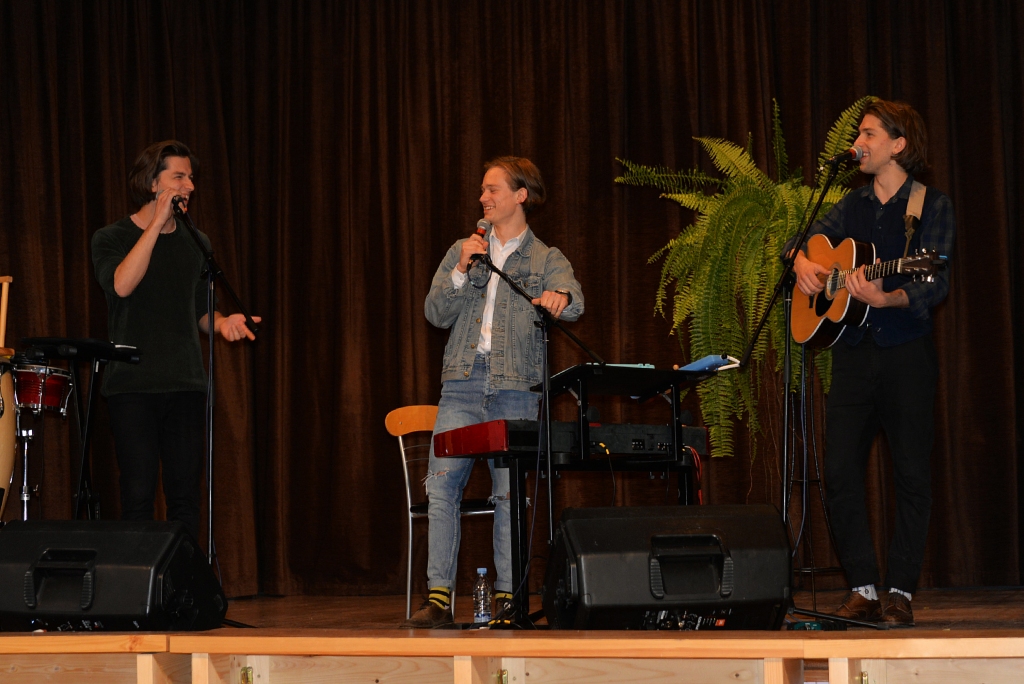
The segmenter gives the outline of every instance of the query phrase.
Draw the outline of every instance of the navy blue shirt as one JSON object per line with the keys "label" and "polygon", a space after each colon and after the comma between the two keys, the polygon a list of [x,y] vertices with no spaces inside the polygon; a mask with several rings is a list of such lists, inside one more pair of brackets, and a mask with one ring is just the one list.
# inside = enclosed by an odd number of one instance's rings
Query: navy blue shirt
{"label": "navy blue shirt", "polygon": [[[949,271],[955,235],[955,217],[951,200],[943,193],[928,186],[923,205],[921,221],[910,243],[909,254],[919,248],[937,251],[946,261],[946,268],[937,271],[933,282],[914,281],[908,276],[894,274],[883,279],[882,289],[888,293],[902,288],[908,297],[909,306],[905,308],[870,308],[865,327],[847,326],[840,339],[853,346],[863,339],[866,328],[870,328],[873,339],[880,347],[888,347],[914,340],[931,332],[932,327],[931,310],[946,297],[949,287]],[[896,194],[883,205],[874,194],[873,182],[850,192],[831,209],[828,214],[813,225],[809,235],[822,234],[829,238],[834,247],[847,237],[875,245],[877,258],[885,262],[903,257],[906,240],[904,220],[913,179],[909,176]]]}

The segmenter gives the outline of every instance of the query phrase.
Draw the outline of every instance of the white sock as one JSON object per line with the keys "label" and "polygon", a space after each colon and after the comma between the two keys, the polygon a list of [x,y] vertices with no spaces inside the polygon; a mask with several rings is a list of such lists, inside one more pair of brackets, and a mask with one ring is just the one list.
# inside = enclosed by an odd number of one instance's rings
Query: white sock
{"label": "white sock", "polygon": [[888,592],[899,594],[905,597],[908,601],[912,600],[912,596],[910,593],[900,590],[896,588],[890,588]]}
{"label": "white sock", "polygon": [[853,588],[852,591],[859,593],[865,598],[872,601],[878,601],[878,596],[876,588],[874,584],[870,584]]}

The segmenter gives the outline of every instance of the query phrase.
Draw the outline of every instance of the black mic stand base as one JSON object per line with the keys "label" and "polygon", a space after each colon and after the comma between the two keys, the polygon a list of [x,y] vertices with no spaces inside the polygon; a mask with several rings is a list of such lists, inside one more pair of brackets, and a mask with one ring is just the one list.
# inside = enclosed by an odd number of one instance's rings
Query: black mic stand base
{"label": "black mic stand base", "polygon": [[889,626],[882,624],[863,621],[852,619],[815,611],[799,609],[792,607],[788,610],[788,615],[803,615],[812,617],[823,622],[830,622],[846,626],[847,625],[878,630],[887,630]]}

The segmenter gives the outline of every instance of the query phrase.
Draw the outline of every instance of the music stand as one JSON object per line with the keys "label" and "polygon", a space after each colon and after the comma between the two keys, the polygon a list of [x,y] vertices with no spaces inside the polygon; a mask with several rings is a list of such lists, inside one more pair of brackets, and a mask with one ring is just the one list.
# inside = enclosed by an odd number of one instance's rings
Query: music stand
{"label": "music stand", "polygon": [[[664,370],[642,365],[614,364],[601,365],[586,363],[565,369],[551,378],[551,392],[553,396],[569,390],[577,400],[577,420],[580,445],[590,445],[588,410],[591,395],[629,396],[642,403],[655,396],[671,392],[673,435],[673,458],[685,460],[688,456],[680,452],[680,445],[684,444],[682,437],[681,407],[678,389],[698,383],[714,375],[714,371]],[[692,478],[687,473],[680,497],[681,503],[690,504],[692,497]]]}

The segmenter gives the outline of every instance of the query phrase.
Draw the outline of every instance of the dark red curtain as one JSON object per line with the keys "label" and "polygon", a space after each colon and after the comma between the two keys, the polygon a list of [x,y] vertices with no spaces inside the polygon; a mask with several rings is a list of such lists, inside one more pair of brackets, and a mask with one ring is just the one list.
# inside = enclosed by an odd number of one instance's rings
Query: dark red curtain
{"label": "dark red curtain", "polygon": [[[129,213],[125,176],[136,154],[151,141],[173,137],[189,143],[202,162],[193,212],[238,294],[265,321],[259,342],[248,346],[218,344],[214,532],[227,593],[400,593],[404,584],[404,494],[396,444],[384,431],[383,416],[398,405],[436,402],[445,332],[427,325],[421,307],[432,274],[449,244],[473,229],[483,160],[506,153],[530,156],[544,172],[551,200],[530,224],[543,239],[568,254],[587,295],[587,313],[573,329],[609,361],[668,365],[686,359],[666,321],[652,313],[659,268],[646,259],[693,219],[651,190],[616,187],[617,157],[678,168],[709,167],[693,136],[751,140],[756,158],[768,164],[773,98],[781,107],[791,163],[809,173],[837,113],[865,94],[908,100],[923,113],[931,136],[931,172],[922,179],[952,196],[959,227],[950,298],[936,315],[942,369],[934,462],[935,508],[922,585],[1018,585],[1021,573],[1021,494],[1022,284],[1013,264],[1024,255],[1019,239],[1024,103],[1024,12],[1016,2],[870,1],[859,3],[625,0],[499,3],[476,0],[77,2],[9,0],[0,6],[0,273],[13,275],[7,347],[33,336],[106,337],[106,304],[92,274],[88,243],[95,230]],[[704,493],[712,503],[779,501],[778,421],[738,442],[740,455],[705,465]],[[29,471],[41,490],[32,515],[69,517],[77,435],[73,422],[43,416]],[[610,476],[565,475],[556,484],[556,514],[560,506],[662,503],[673,485],[652,475]],[[101,399],[92,450],[94,482],[105,518],[118,516],[116,463]],[[872,463],[871,503],[879,548],[886,547],[892,506],[885,441],[880,439]],[[489,525],[468,525],[461,566],[464,572],[489,559]],[[603,405],[605,421],[664,421],[664,406]],[[810,507],[815,565],[833,564],[818,508]],[[551,361],[557,370],[585,360],[582,353],[556,334]],[[546,528],[546,497],[535,495],[539,539]],[[424,526],[418,530],[417,583],[423,585]],[[766,413],[777,417],[782,397],[764,396]],[[3,518],[17,517],[16,499]]]}

